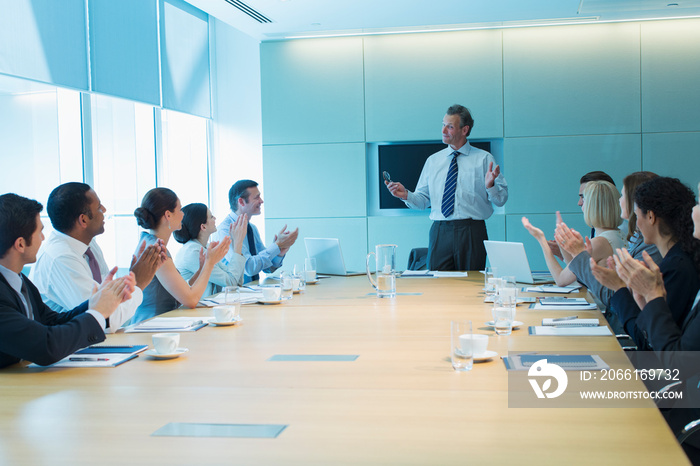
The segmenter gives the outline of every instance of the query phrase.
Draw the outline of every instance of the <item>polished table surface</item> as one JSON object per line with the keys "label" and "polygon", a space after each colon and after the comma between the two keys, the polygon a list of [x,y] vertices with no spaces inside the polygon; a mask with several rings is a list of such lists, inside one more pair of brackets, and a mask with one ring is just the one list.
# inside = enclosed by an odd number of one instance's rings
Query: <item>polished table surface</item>
{"label": "polished table surface", "polygon": [[[536,325],[549,314],[519,306],[517,318],[526,324],[510,336],[499,336],[481,323],[491,320],[489,305],[483,303],[481,273],[471,271],[469,278],[398,278],[395,299],[377,299],[365,277],[338,277],[323,279],[281,305],[243,305],[241,325],[226,327],[206,327],[196,332],[182,333],[180,345],[190,351],[176,360],[155,360],[143,355],[116,368],[29,368],[19,365],[0,371],[0,464],[301,464],[418,464],[687,464],[685,456],[651,400],[644,408],[591,408],[541,409],[508,407],[508,375],[500,358],[476,364],[471,372],[455,373],[449,359],[450,320],[473,320],[475,333],[489,334],[489,348],[504,356],[510,351],[613,351],[626,360],[614,337],[528,337],[527,325]],[[272,424],[288,426],[277,438],[160,437],[151,435],[170,422],[221,424]],[[268,362],[273,355],[359,355],[354,362]],[[110,334],[105,344],[150,344],[151,334]],[[176,310],[167,315],[211,316],[211,309]],[[578,312],[579,317],[601,317],[598,312]]]}

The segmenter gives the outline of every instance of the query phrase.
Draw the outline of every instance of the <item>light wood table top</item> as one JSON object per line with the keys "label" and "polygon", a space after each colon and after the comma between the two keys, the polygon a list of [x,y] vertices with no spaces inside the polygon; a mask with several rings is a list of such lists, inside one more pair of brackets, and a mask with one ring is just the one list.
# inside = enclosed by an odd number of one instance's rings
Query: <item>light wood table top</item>
{"label": "light wood table top", "polygon": [[[455,373],[449,359],[450,320],[473,320],[475,333],[489,334],[489,348],[504,356],[510,351],[564,351],[615,352],[623,365],[627,360],[614,337],[536,337],[527,335],[527,328],[552,315],[518,306],[517,319],[526,324],[510,336],[498,336],[482,323],[491,320],[490,305],[483,304],[481,273],[471,272],[469,278],[398,278],[395,299],[376,299],[366,277],[337,277],[324,279],[280,305],[243,305],[241,325],[206,328],[181,335],[180,346],[190,349],[186,355],[174,360],[154,360],[143,355],[116,368],[61,368],[33,369],[18,365],[0,372],[0,464],[300,464],[416,464],[688,464],[685,456],[651,400],[641,408],[588,408],[544,409],[508,407],[508,376],[501,358],[475,364],[471,372]],[[225,424],[280,424],[289,426],[275,439],[154,437],[153,433],[170,422]],[[270,356],[287,355],[359,355],[354,362],[273,362]],[[151,334],[110,334],[105,344],[150,344]],[[167,315],[211,315],[211,309],[177,310]],[[601,317],[597,311],[578,312],[579,317]]]}

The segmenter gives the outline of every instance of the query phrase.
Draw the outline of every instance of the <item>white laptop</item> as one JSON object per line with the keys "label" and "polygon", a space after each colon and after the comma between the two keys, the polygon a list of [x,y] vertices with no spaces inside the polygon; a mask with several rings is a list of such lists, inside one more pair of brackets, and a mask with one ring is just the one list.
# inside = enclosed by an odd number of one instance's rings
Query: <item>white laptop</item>
{"label": "white laptop", "polygon": [[498,275],[503,276],[515,276],[517,282],[523,283],[534,284],[553,282],[552,276],[548,273],[539,272],[535,273],[531,271],[524,247],[523,243],[484,240],[484,244],[486,249],[488,258],[491,266],[497,268]]}
{"label": "white laptop", "polygon": [[304,238],[307,253],[307,257],[316,259],[316,269],[318,274],[347,276],[356,275],[362,275],[366,272],[354,272],[346,270],[340,245],[338,238]]}

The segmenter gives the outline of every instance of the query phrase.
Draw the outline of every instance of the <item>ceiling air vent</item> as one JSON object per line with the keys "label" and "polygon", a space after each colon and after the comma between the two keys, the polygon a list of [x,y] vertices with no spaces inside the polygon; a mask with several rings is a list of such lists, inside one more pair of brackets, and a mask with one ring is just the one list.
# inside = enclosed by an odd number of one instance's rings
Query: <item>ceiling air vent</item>
{"label": "ceiling air vent", "polygon": [[256,21],[260,23],[272,23],[273,21],[251,7],[241,1],[237,0],[224,0],[228,3],[250,17]]}

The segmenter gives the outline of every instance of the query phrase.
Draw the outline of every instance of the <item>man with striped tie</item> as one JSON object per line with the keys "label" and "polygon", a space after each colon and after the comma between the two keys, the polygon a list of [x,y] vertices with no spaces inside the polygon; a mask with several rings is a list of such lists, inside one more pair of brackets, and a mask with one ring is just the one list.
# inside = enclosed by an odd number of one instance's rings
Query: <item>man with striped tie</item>
{"label": "man with striped tie", "polygon": [[483,241],[488,239],[485,222],[494,212],[493,205],[503,206],[508,198],[507,183],[493,157],[490,153],[472,146],[467,141],[474,124],[470,111],[462,105],[452,105],[443,119],[442,140],[448,147],[432,155],[427,159],[414,192],[409,191],[399,182],[386,183],[392,195],[403,200],[409,208],[418,209],[431,208],[430,218],[434,221],[429,235],[428,264],[430,270],[479,270],[485,267],[486,254]]}

